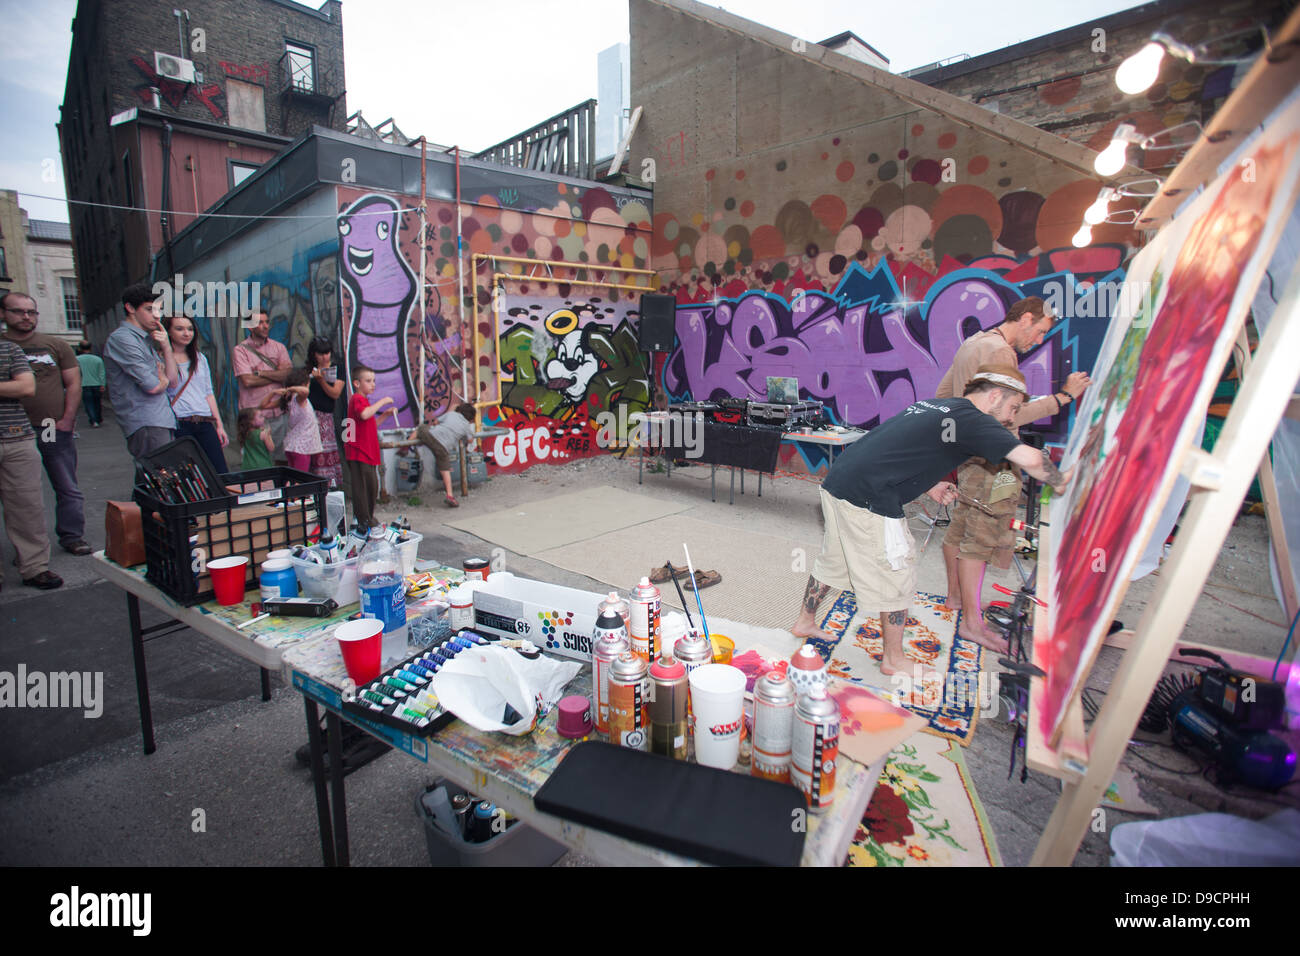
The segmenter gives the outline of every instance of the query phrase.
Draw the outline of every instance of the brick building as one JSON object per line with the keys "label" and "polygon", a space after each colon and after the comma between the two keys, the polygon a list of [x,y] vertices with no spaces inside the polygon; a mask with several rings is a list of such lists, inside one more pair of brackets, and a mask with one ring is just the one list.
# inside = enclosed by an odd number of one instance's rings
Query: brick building
{"label": "brick building", "polygon": [[[1119,123],[1130,123],[1146,136],[1191,120],[1206,125],[1246,71],[1240,64],[1195,64],[1173,56],[1164,57],[1157,83],[1145,92],[1130,97],[1115,86],[1115,70],[1124,58],[1142,48],[1157,29],[1165,28],[1180,42],[1193,45],[1216,39],[1208,51],[1215,60],[1249,56],[1261,48],[1263,39],[1256,25],[1271,31],[1283,22],[1294,0],[1157,0],[985,54],[907,71],[903,76],[1099,151],[1105,147]],[[1141,167],[1153,171],[1172,168],[1181,152],[1171,149],[1151,149],[1140,160]],[[1194,132],[1190,128],[1161,142],[1190,139]]]}
{"label": "brick building", "polygon": [[346,121],[341,3],[331,0],[316,9],[286,0],[188,0],[184,10],[153,0],[80,0],[72,27],[73,37],[59,131],[87,335],[98,344],[116,324],[122,287],[148,277],[154,257],[166,260],[175,234],[294,139],[316,124],[343,131]]}

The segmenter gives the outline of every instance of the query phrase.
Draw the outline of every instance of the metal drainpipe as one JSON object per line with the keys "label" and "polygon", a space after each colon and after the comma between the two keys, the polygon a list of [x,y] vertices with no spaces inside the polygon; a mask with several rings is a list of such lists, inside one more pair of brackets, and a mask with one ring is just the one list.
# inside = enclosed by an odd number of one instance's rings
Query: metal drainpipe
{"label": "metal drainpipe", "polygon": [[171,149],[172,127],[169,122],[164,122],[161,148],[163,168],[162,172],[160,206],[160,225],[163,241],[163,251],[166,256],[167,266],[166,275],[170,278],[173,272],[173,264],[171,248],[171,232],[169,216],[171,200]]}

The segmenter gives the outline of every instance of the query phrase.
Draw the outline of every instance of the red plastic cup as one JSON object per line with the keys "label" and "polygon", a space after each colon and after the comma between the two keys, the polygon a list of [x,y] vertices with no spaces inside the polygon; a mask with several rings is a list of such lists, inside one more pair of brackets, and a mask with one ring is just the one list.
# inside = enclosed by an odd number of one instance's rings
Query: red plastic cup
{"label": "red plastic cup", "polygon": [[206,564],[206,569],[212,581],[216,600],[219,605],[228,606],[240,604],[244,600],[247,568],[249,560],[247,556],[236,556],[211,559]]}
{"label": "red plastic cup", "polygon": [[377,619],[361,619],[353,621],[347,621],[337,627],[335,633],[349,677],[359,686],[374,680],[381,672],[381,661],[383,622]]}

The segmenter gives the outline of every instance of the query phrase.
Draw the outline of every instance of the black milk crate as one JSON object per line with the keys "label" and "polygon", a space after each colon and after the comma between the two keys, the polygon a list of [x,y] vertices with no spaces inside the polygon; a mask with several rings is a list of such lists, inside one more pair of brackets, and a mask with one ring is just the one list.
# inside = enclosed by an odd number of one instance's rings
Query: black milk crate
{"label": "black milk crate", "polygon": [[140,506],[147,565],[146,579],[185,607],[211,600],[215,594],[205,567],[208,559],[242,555],[249,558],[245,581],[246,590],[257,588],[258,569],[269,552],[305,543],[317,531],[324,513],[328,481],[308,473],[282,466],[218,475],[219,486],[228,494],[206,500],[180,503],[166,502],[137,482],[132,499]]}

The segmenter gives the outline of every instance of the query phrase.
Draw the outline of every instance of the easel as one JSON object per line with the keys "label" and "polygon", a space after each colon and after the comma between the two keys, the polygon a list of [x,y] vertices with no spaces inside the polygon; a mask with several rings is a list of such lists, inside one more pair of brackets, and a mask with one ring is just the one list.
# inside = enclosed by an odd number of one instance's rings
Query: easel
{"label": "easel", "polygon": [[[1069,865],[1120,763],[1144,709],[1186,623],[1196,596],[1200,593],[1257,470],[1260,474],[1289,615],[1295,615],[1296,599],[1267,450],[1280,421],[1292,406],[1296,379],[1295,355],[1300,354],[1300,269],[1293,267],[1283,294],[1252,361],[1241,316],[1234,333],[1241,348],[1241,385],[1212,454],[1188,448],[1180,472],[1189,479],[1191,502],[1155,592],[1134,631],[1119,634],[1127,651],[1090,730],[1085,734],[1080,691],[1068,702],[1058,739],[1046,740],[1038,719],[1031,719],[1026,761],[1034,769],[1063,779],[1063,791],[1038,843],[1030,865]],[[1172,196],[1185,197],[1209,178],[1234,147],[1227,134],[1216,138],[1215,130],[1252,130],[1261,123],[1300,82],[1300,57],[1264,54],[1192,150],[1139,218],[1139,225],[1152,229],[1170,220],[1176,207]],[[1039,580],[1052,581],[1054,526],[1039,524]],[[1295,12],[1279,32],[1272,48],[1293,54],[1300,34],[1300,12]],[[1038,608],[1034,619],[1037,634],[1050,634],[1052,608]],[[1042,712],[1044,680],[1031,681],[1031,713]],[[1262,272],[1242,276],[1242,284],[1258,285]],[[1035,643],[1034,664],[1042,666],[1039,641]]]}

